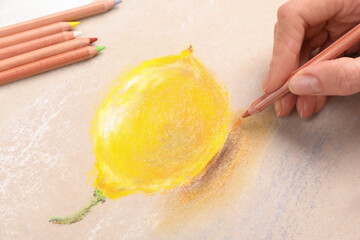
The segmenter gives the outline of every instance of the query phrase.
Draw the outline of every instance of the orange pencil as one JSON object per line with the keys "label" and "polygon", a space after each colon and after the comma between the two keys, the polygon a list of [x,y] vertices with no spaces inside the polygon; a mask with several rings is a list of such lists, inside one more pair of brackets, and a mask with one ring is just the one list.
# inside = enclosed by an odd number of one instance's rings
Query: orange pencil
{"label": "orange pencil", "polygon": [[76,8],[70,10],[64,11],[46,16],[24,22],[12,25],[6,27],[0,28],[0,38],[32,29],[44,26],[50,24],[63,21],[72,21],[76,20],[101,13],[105,12],[109,10],[114,7],[114,5],[121,3],[121,0],[102,0]]}
{"label": "orange pencil", "polygon": [[0,72],[3,71],[20,66],[33,62],[46,58],[63,53],[76,49],[86,46],[88,46],[97,40],[97,38],[80,38],[54,45],[44,48],[40,49],[20,55],[11,58],[0,60]]}
{"label": "orange pencil", "polygon": [[70,30],[74,27],[80,23],[78,22],[59,22],[52,24],[48,25],[27,31],[12,35],[6,37],[0,38],[0,49],[3,48],[11,46],[17,44],[29,41],[43,37],[51,35],[56,33],[65,31]]}
{"label": "orange pencil", "polygon": [[1,60],[12,57],[32,51],[49,46],[70,40],[71,40],[81,35],[81,32],[77,31],[72,32],[68,31],[67,31],[55,34],[41,38],[26,42],[18,44],[8,47],[0,49],[0,60]]}
{"label": "orange pencil", "polygon": [[78,62],[86,60],[91,58],[97,55],[100,51],[104,49],[105,47],[86,46],[81,48],[47,58],[31,63],[14,68],[1,72],[0,73],[0,85],[2,85],[18,80],[28,77],[32,76],[58,68]]}
{"label": "orange pencil", "polygon": [[277,90],[270,94],[265,94],[252,103],[248,110],[244,113],[242,117],[245,118],[253,115],[258,113],[262,111],[269,106],[278,99],[285,95],[289,92],[289,82],[292,77],[301,70],[310,65],[320,62],[333,59],[340,55],[340,54],[344,52],[356,43],[360,42],[360,24],[359,24],[351,30],[332,44],[327,48],[310,60],[297,70],[289,76],[288,80]]}

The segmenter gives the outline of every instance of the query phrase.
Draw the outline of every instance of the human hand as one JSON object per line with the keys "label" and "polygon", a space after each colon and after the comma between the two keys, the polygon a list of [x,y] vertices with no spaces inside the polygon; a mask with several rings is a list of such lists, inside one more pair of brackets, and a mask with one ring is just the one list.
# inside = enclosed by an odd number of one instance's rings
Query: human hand
{"label": "human hand", "polygon": [[[309,60],[314,50],[320,49],[324,49],[360,22],[360,1],[346,0],[291,0],[279,8],[278,13],[278,20],[275,26],[273,55],[270,65],[270,69],[263,82],[263,90],[267,93],[271,93],[281,87],[293,71]],[[275,110],[278,116],[285,116],[289,114],[295,105],[299,114],[302,118],[306,118],[321,110],[326,101],[326,95],[349,95],[360,92],[360,59],[352,58],[342,57],[337,59],[317,63],[305,68],[296,74],[290,81],[289,88],[291,92],[275,102]],[[354,54],[359,52],[360,48],[360,44],[358,43],[347,51],[343,56]]]}

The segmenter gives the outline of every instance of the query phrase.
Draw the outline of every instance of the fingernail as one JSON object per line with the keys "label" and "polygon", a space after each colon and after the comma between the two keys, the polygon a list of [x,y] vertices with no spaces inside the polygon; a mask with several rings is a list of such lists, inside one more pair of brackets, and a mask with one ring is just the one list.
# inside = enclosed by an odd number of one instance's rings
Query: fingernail
{"label": "fingernail", "polygon": [[267,89],[269,84],[270,78],[270,71],[269,69],[264,78],[263,85],[263,92],[266,92]]}
{"label": "fingernail", "polygon": [[281,100],[278,100],[274,102],[274,105],[275,111],[278,117],[280,117],[281,112],[282,104]]}
{"label": "fingernail", "polygon": [[305,118],[303,116],[304,108],[302,108],[300,113],[300,117],[303,118]]}
{"label": "fingernail", "polygon": [[309,95],[318,94],[322,92],[321,86],[319,81],[316,77],[309,75],[296,75],[290,80],[289,87],[290,91],[295,94],[300,95]]}
{"label": "fingernail", "polygon": [[303,118],[304,109],[304,105],[301,97],[298,97],[296,105],[297,105],[297,110],[301,118]]}

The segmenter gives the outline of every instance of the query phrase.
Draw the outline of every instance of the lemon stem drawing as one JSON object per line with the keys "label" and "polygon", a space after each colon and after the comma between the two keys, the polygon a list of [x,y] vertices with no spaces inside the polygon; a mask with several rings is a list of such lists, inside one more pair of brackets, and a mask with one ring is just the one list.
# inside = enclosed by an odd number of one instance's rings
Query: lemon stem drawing
{"label": "lemon stem drawing", "polygon": [[93,195],[93,199],[91,201],[88,206],[85,207],[79,211],[72,215],[62,218],[57,218],[59,217],[53,218],[52,217],[49,221],[55,224],[70,224],[75,223],[82,220],[86,215],[90,212],[91,208],[97,205],[101,202],[102,203],[104,203],[106,199],[106,196],[99,190],[95,190]]}

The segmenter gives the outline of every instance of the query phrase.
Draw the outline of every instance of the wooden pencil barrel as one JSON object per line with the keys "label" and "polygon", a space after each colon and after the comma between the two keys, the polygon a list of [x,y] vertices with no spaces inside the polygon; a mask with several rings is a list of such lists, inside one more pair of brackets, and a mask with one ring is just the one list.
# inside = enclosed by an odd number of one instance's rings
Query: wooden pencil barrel
{"label": "wooden pencil barrel", "polygon": [[104,0],[98,1],[93,3],[69,10],[49,15],[20,23],[1,28],[0,29],[0,38],[3,37],[15,34],[32,29],[44,26],[50,24],[63,21],[69,21],[76,20],[108,11],[110,9],[114,6],[114,0]]}
{"label": "wooden pencil barrel", "polygon": [[74,39],[74,32],[66,31],[64,32],[58,33],[48,36],[30,41],[18,44],[5,48],[0,49],[0,60],[6,59],[9,58],[29,52],[39,49],[43,48],[60,43],[70,40]]}
{"label": "wooden pencil barrel", "polygon": [[69,30],[71,30],[71,26],[70,23],[64,22],[60,22],[56,23],[37,28],[27,31],[12,35],[6,37],[0,38],[0,49],[3,48],[29,41],[61,32]]}
{"label": "wooden pencil barrel", "polygon": [[81,48],[54,56],[47,58],[31,63],[1,72],[0,73],[0,85],[2,85],[18,80],[28,77],[32,76],[58,68],[89,59],[96,55],[97,55],[98,51],[97,51],[96,47],[90,46]]}
{"label": "wooden pencil barrel", "polygon": [[76,49],[86,46],[90,45],[90,39],[86,38],[79,38],[73,40],[58,44],[44,48],[39,49],[35,51],[30,52],[10,58],[2,60],[0,60],[0,72],[3,71],[20,66],[33,62],[46,58],[53,56],[70,51]]}

